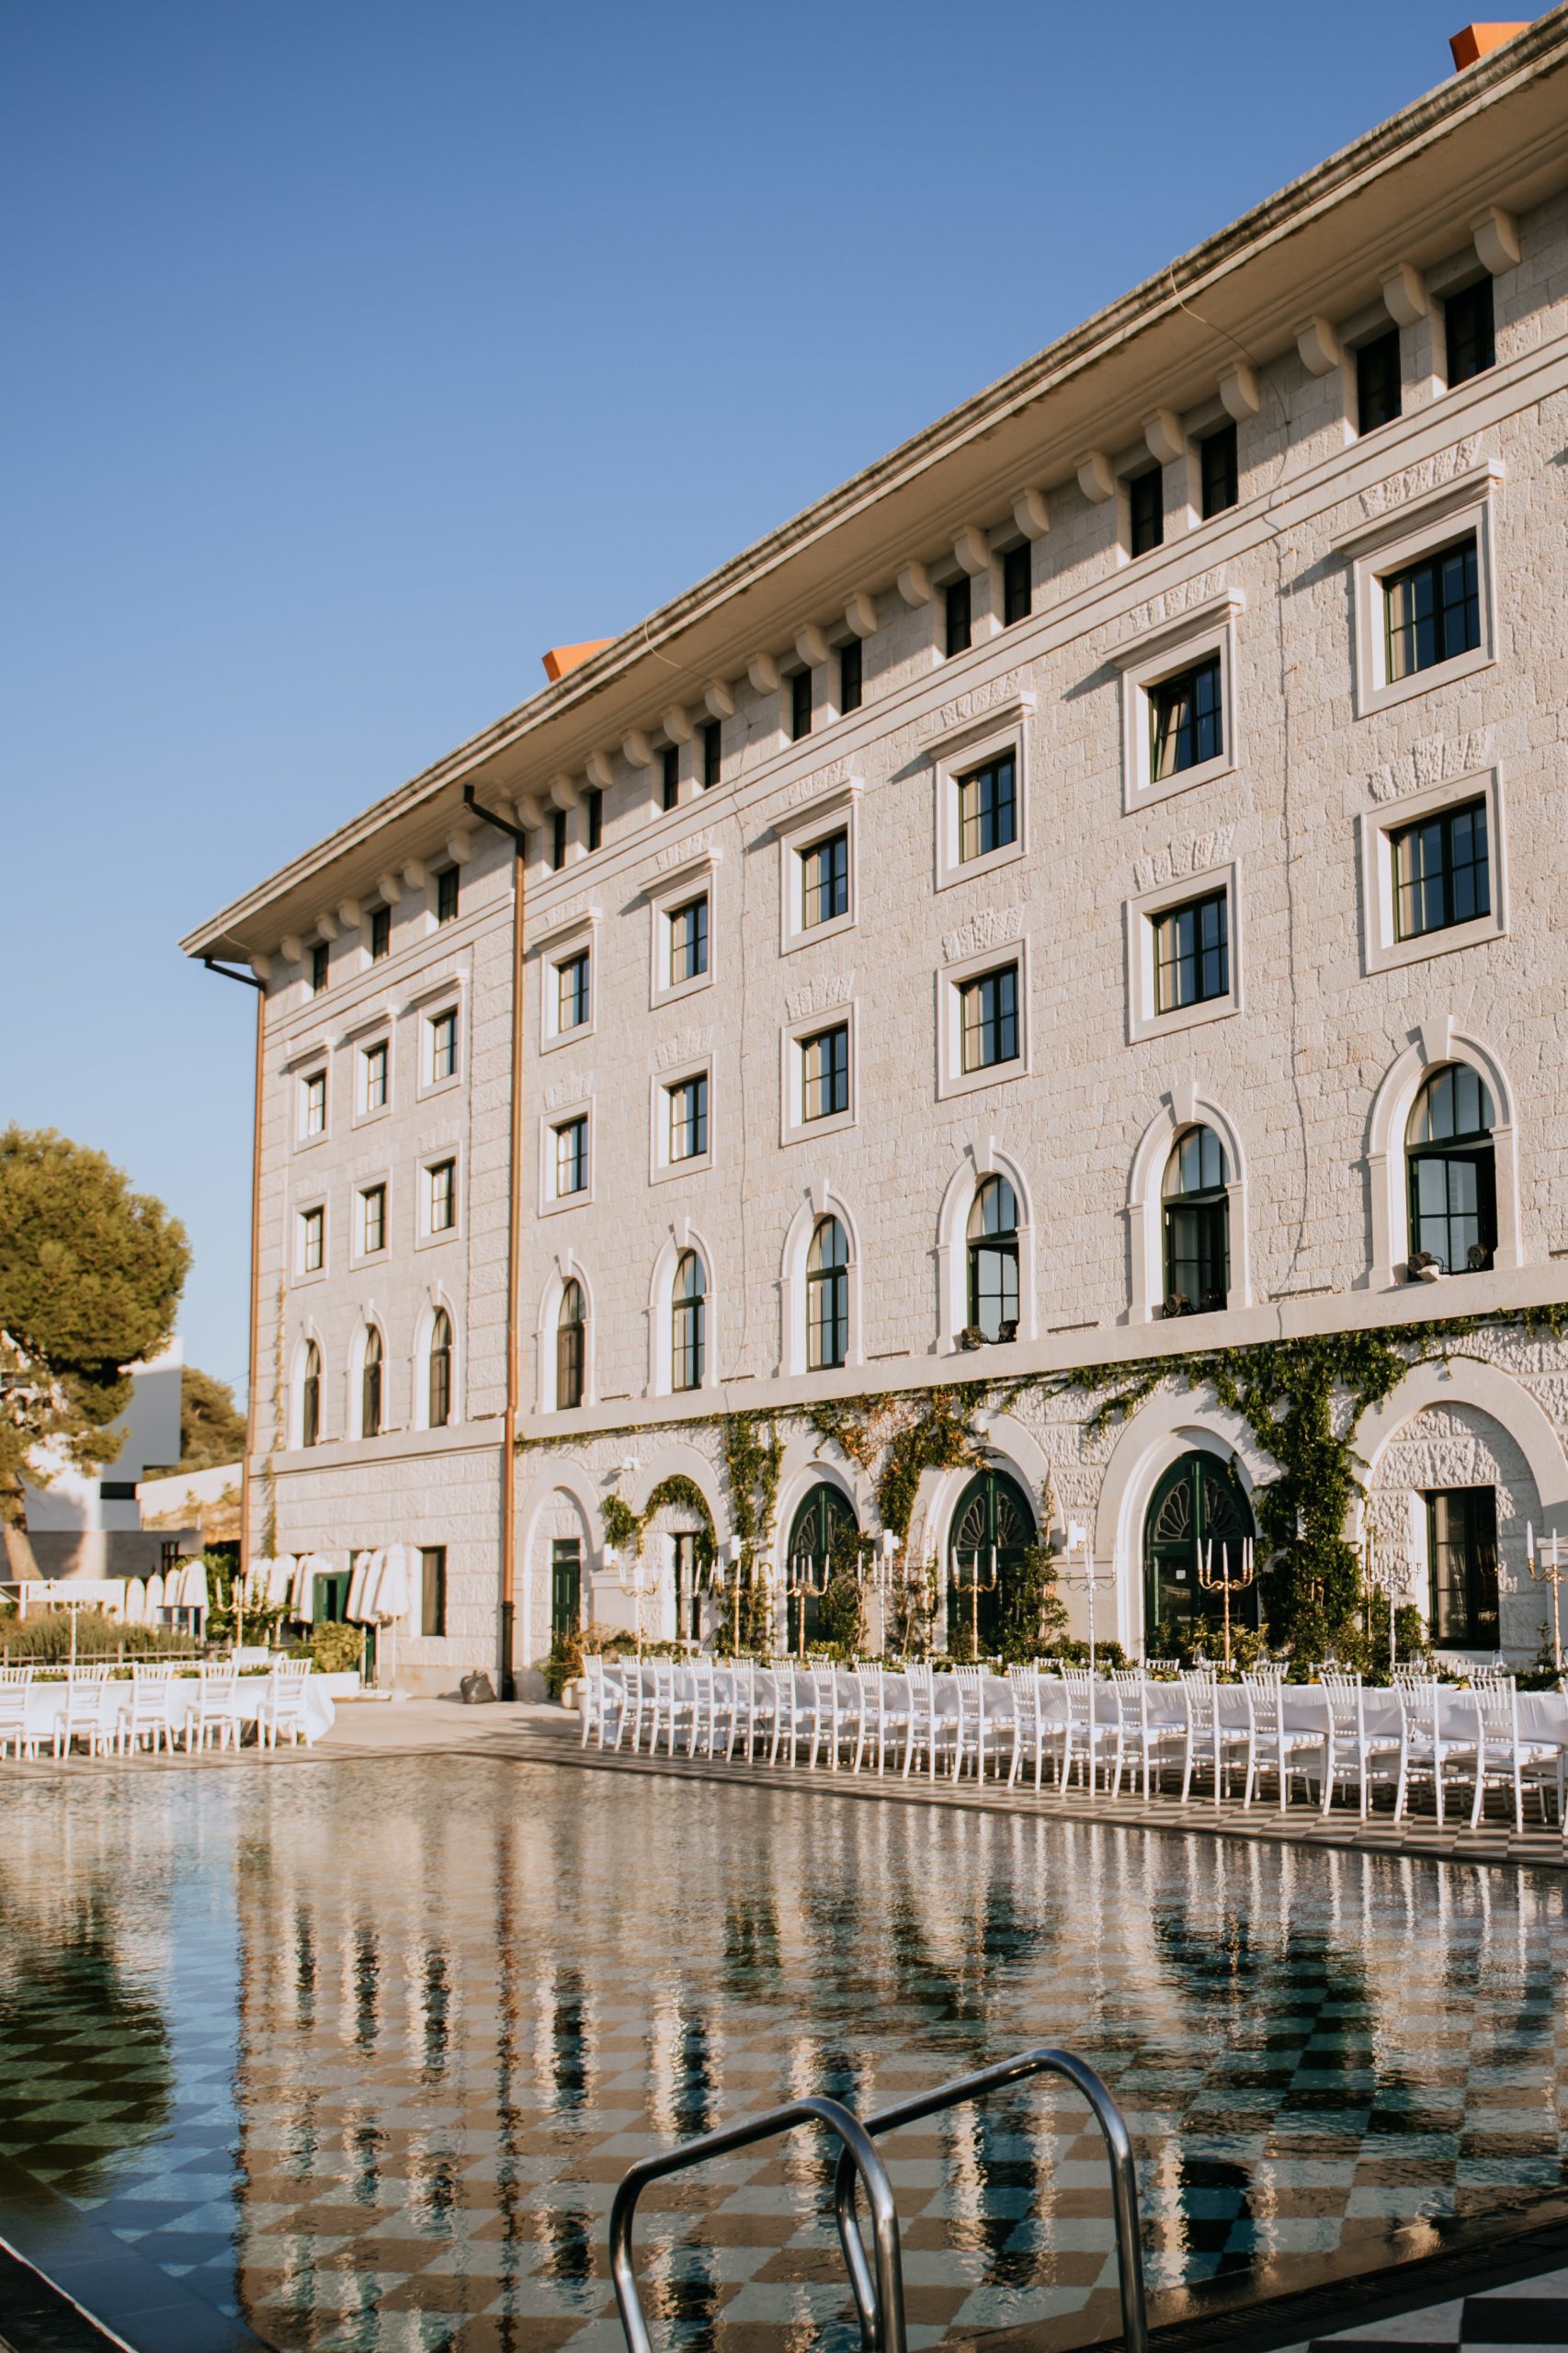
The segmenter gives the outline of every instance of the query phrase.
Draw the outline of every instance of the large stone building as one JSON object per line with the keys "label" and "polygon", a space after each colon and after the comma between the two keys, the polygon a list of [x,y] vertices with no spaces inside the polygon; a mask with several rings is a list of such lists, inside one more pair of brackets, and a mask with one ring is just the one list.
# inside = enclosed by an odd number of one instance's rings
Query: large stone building
{"label": "large stone building", "polygon": [[[1523,1563],[1526,1525],[1568,1527],[1568,1351],[1533,1313],[1568,1297],[1568,1119],[1561,1079],[1568,938],[1562,699],[1568,675],[1568,10],[1557,8],[614,641],[552,663],[546,689],[200,926],[187,952],[244,962],[260,982],[252,1549],[426,1548],[424,1616],[400,1656],[426,1686],[475,1665],[531,1675],[563,1618],[629,1619],[638,1517],[652,1629],[703,1629],[730,1599],[690,1596],[710,1538],[798,1585],[848,1514],[867,1546],[987,1591],[963,1606],[991,1636],[1021,1549],[1045,1519],[1086,1530],[1099,1630],[1142,1650],[1191,1609],[1203,1537],[1233,1546],[1281,1462],[1205,1379],[1157,1381],[1104,1428],[1062,1375],[1287,1341],[1443,1324],[1391,1392],[1356,1374],[1332,1408],[1367,1468],[1349,1521],[1449,1646],[1534,1652],[1545,1606]],[[1068,1602],[1080,1628],[1089,1599],[1078,1552]]]}

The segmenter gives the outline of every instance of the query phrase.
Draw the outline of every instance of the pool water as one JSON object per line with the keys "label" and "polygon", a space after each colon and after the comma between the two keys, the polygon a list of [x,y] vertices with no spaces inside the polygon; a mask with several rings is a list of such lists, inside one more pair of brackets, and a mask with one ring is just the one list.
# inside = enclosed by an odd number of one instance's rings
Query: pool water
{"label": "pool water", "polygon": [[[603,2245],[612,2188],[634,2157],[810,2088],[868,2109],[1039,2040],[1062,2040],[1102,2070],[1128,2117],[1139,2155],[1153,2319],[1379,2266],[1548,2207],[1568,2190],[1568,1961],[1563,1880],[1538,1875],[465,1757],[312,1762],[256,1774],[164,1771],[14,1785],[0,1869],[0,2232],[26,2245],[17,2183],[40,2180],[212,2313],[241,2315],[273,2347],[609,2352],[619,2346]],[[1043,2320],[1064,2347],[1116,2333],[1116,2271],[1101,2143],[1070,2093],[1031,2088],[887,2141],[902,2212],[912,2343]],[[638,2234],[656,2337],[720,2353],[857,2346],[825,2205],[831,2157],[803,2134],[650,2193]]]}

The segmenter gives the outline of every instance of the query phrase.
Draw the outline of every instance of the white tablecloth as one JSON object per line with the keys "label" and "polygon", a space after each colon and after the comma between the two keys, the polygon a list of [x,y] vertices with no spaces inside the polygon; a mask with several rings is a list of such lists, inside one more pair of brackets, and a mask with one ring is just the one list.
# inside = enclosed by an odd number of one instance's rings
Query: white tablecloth
{"label": "white tablecloth", "polygon": [[[68,1685],[61,1682],[34,1682],[28,1688],[27,1721],[29,1733],[42,1744],[52,1744],[56,1727],[65,1713]],[[307,1744],[313,1744],[335,1722],[334,1702],[312,1677],[305,1685],[301,1731]],[[183,1742],[187,1718],[199,1703],[199,1683],[194,1677],[176,1679],[171,1693],[168,1715],[175,1736]],[[256,1675],[240,1677],[236,1697],[242,1740],[255,1725],[268,1677]],[[111,1680],[109,1706],[129,1721],[133,1687],[130,1680]]]}

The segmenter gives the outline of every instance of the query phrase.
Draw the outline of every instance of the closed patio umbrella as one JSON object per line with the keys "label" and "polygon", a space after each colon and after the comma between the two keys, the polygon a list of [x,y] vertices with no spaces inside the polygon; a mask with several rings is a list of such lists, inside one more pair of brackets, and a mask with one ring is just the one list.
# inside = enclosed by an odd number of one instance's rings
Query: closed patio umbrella
{"label": "closed patio umbrella", "polygon": [[201,1556],[195,1556],[183,1563],[177,1607],[184,1610],[205,1617],[210,1605],[209,1586],[205,1561]]}
{"label": "closed patio umbrella", "polygon": [[146,1618],[149,1622],[155,1622],[165,1605],[165,1580],[162,1574],[155,1572],[147,1581],[145,1591],[145,1608]]}
{"label": "closed patio umbrella", "polygon": [[362,1621],[368,1614],[364,1606],[369,1575],[375,1556],[371,1551],[362,1550],[354,1555],[350,1586],[345,1614],[348,1620]]}
{"label": "closed patio umbrella", "polygon": [[391,1665],[392,1680],[395,1685],[398,1623],[409,1615],[413,1603],[410,1548],[400,1543],[386,1549],[373,1596],[374,1613],[377,1622],[388,1626],[391,1636]]}
{"label": "closed patio umbrella", "polygon": [[296,1565],[294,1556],[284,1554],[271,1561],[267,1597],[267,1607],[287,1608],[291,1598]]}
{"label": "closed patio umbrella", "polygon": [[127,1582],[124,1615],[126,1624],[140,1624],[145,1622],[147,1600],[146,1583],[140,1579],[132,1579]]}

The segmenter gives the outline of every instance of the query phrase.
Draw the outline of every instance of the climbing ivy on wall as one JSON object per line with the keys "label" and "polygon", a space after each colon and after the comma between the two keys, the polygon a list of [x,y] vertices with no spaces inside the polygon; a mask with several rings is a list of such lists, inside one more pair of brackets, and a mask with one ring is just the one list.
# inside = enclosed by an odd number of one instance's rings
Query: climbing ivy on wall
{"label": "climbing ivy on wall", "polygon": [[653,1487],[641,1514],[633,1511],[617,1493],[606,1496],[602,1510],[607,1542],[618,1550],[640,1552],[645,1530],[660,1508],[674,1506],[693,1509],[704,1523],[697,1552],[704,1565],[711,1562],[717,1552],[716,1532],[707,1500],[698,1483],[683,1473],[672,1473]]}

